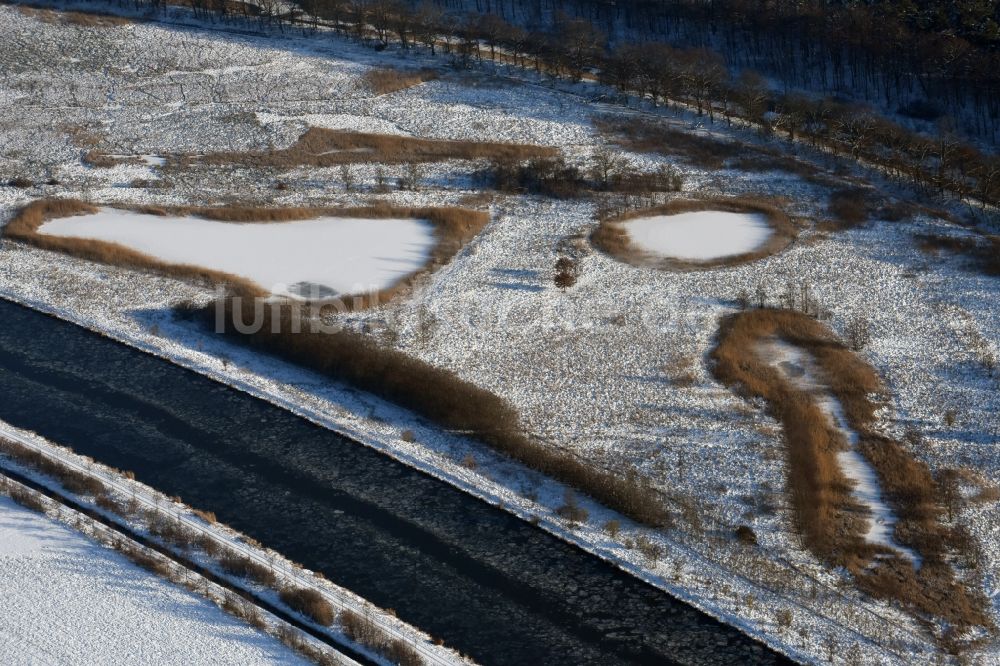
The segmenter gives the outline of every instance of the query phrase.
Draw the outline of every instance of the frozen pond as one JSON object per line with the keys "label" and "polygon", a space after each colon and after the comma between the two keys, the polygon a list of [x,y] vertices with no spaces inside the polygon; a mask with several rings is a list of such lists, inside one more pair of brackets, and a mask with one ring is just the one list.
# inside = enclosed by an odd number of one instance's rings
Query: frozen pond
{"label": "frozen pond", "polygon": [[670,215],[661,215],[639,218],[626,222],[623,226],[635,247],[649,254],[686,260],[705,261],[743,254],[757,250],[769,240],[773,232],[764,214],[715,211],[697,211]]}
{"label": "frozen pond", "polygon": [[423,220],[391,218],[374,219],[325,217],[310,220],[267,223],[234,223],[213,221],[192,217],[160,216],[102,207],[98,213],[50,220],[39,228],[41,234],[106,241],[119,244],[167,263],[193,265],[246,278],[276,295],[307,295],[313,287],[323,296],[369,292],[386,288],[424,266],[435,241],[432,224]]}

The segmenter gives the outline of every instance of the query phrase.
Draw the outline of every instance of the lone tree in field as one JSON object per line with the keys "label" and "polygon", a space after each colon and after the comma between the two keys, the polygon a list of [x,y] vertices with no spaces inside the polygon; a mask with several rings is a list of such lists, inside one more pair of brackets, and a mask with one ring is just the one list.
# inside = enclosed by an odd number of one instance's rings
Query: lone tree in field
{"label": "lone tree in field", "polygon": [[624,161],[624,157],[619,153],[611,150],[607,146],[602,146],[593,153],[591,160],[591,174],[593,179],[602,187],[606,189],[609,187],[611,181],[618,173]]}
{"label": "lone tree in field", "polygon": [[862,351],[871,342],[871,329],[869,321],[862,316],[856,316],[850,320],[847,326],[846,333],[847,340],[850,347],[853,351],[858,352]]}

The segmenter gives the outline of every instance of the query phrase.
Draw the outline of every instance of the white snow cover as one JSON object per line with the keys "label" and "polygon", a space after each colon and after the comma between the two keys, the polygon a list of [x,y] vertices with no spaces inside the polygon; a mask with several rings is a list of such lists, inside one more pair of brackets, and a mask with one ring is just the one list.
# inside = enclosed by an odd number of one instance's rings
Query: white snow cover
{"label": "white snow cover", "polygon": [[850,427],[841,404],[825,387],[819,377],[815,365],[807,352],[785,341],[775,339],[762,343],[759,353],[782,372],[783,376],[797,388],[811,394],[817,405],[835,428],[841,432],[850,447],[837,453],[837,459],[843,473],[853,483],[852,494],[857,501],[871,512],[864,541],[897,550],[919,567],[921,559],[913,550],[899,544],[892,537],[897,518],[882,496],[877,473],[873,467],[857,449],[859,438],[857,432]]}
{"label": "white snow cover", "polygon": [[134,565],[119,554],[42,515],[21,507],[6,497],[0,496],[0,587],[3,591],[3,611],[0,615],[0,662],[10,664],[179,664],[295,664],[306,663],[275,639],[232,617],[207,600],[174,585]]}
{"label": "white snow cover", "polygon": [[[828,569],[800,545],[785,497],[784,447],[780,426],[760,407],[713,380],[706,355],[738,292],[762,286],[773,305],[789,281],[809,283],[838,333],[857,315],[869,319],[873,338],[863,355],[883,377],[889,395],[875,427],[899,439],[910,426],[922,432],[926,444],[906,447],[933,470],[967,465],[989,479],[1000,478],[1000,390],[978,360],[977,344],[1000,354],[1000,294],[996,279],[966,271],[954,258],[922,255],[914,246],[912,233],[969,233],[933,216],[826,233],[804,228],[797,241],[778,254],[737,267],[680,273],[638,268],[584,248],[580,253],[578,283],[564,292],[553,287],[550,274],[566,239],[587,237],[595,227],[593,202],[500,195],[491,206],[493,222],[463,251],[392,304],[338,318],[398,350],[449,370],[513,402],[530,434],[606,469],[636,468],[665,493],[690,501],[706,529],[646,530],[625,519],[615,540],[601,526],[617,515],[581,497],[591,520],[572,530],[553,511],[564,502],[564,487],[459,436],[442,432],[396,407],[176,322],[169,311],[177,302],[212,298],[198,286],[5,242],[0,257],[0,295],[65,318],[279,404],[516,513],[766,641],[803,662],[825,662],[832,641],[836,663],[935,664],[940,653],[914,619],[892,604],[860,594],[844,571]],[[100,134],[109,153],[162,155],[281,148],[292,144],[310,123],[440,138],[522,142],[557,146],[579,168],[588,168],[594,151],[607,145],[590,124],[594,115],[655,116],[675,129],[756,143],[765,139],[688,112],[633,104],[632,109],[596,102],[593,84],[553,84],[548,78],[500,67],[515,78],[454,73],[419,49],[374,51],[334,36],[220,34],[227,27],[177,28],[198,22],[182,9],[170,9],[170,26],[147,22],[95,30],[38,21],[0,4],[0,34],[11,48],[0,49],[0,105],[10,121],[0,130],[0,181],[25,174],[45,183],[47,164],[62,185],[24,190],[0,187],[0,221],[36,196],[75,197],[119,207],[138,205],[215,205],[233,199],[285,206],[368,205],[380,169],[390,180],[406,174],[402,165],[355,164],[350,169],[359,186],[348,191],[338,169],[296,169],[280,174],[288,189],[275,191],[273,170],[229,167],[177,170],[125,164],[106,169],[88,169],[64,128],[81,126]],[[790,214],[809,220],[824,217],[830,188],[783,171],[747,172],[693,168],[672,156],[622,152],[633,167],[649,171],[669,163],[684,172],[687,195],[785,197]],[[983,549],[983,568],[959,572],[989,597],[992,616],[1000,623],[1000,501],[969,503],[958,517]],[[421,188],[380,197],[402,207],[454,205],[477,193],[468,163],[421,164]],[[376,98],[360,78],[369,69],[399,62],[442,68],[442,79]],[[673,358],[690,361],[693,384],[674,383],[663,365]],[[727,537],[738,523],[753,527],[761,547],[750,551]],[[656,562],[626,544],[640,535],[665,548]],[[902,198],[911,195],[894,184],[853,168],[850,173]],[[990,638],[968,661],[997,662],[1000,645]],[[163,188],[132,185],[153,175],[163,181]],[[794,616],[789,628],[775,620],[781,610]],[[941,420],[946,408],[958,414],[954,426]],[[417,435],[412,443],[399,438],[407,428]],[[461,464],[471,454],[475,470]]]}
{"label": "white snow cover", "polygon": [[193,217],[165,217],[103,207],[98,213],[57,219],[44,223],[38,231],[43,234],[114,242],[170,263],[195,265],[248,278],[277,295],[298,295],[308,292],[308,285],[319,285],[324,293],[361,293],[385,288],[423,266],[434,241],[432,227],[426,221],[411,219],[320,218],[302,221],[240,224],[207,220]]}
{"label": "white snow cover", "polygon": [[643,251],[656,255],[688,260],[704,261],[751,252],[765,243],[773,233],[764,216],[760,214],[708,210],[638,218],[625,222],[624,226],[633,244]]}

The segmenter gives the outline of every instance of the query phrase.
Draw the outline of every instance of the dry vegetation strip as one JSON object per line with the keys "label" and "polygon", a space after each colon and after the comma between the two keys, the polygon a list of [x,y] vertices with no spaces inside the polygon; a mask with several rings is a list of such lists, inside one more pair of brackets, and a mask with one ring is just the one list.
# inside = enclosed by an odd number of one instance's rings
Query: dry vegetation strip
{"label": "dry vegetation strip", "polygon": [[451,160],[499,159],[520,161],[538,157],[555,157],[558,153],[557,148],[522,144],[482,142],[477,141],[426,139],[403,136],[342,131],[314,127],[307,130],[293,145],[286,149],[254,152],[229,152],[213,153],[198,157],[185,156],[171,161],[182,166],[193,161],[216,165],[241,165],[251,167],[267,167],[287,169],[304,166],[325,167],[362,162],[367,163],[398,164],[432,162]]}
{"label": "dry vegetation strip", "polygon": [[363,77],[365,83],[376,95],[382,95],[410,88],[431,80],[437,79],[439,75],[436,70],[427,68],[415,70],[388,68],[379,68],[368,71]]}
{"label": "dry vegetation strip", "polygon": [[0,4],[13,4],[18,12],[46,23],[61,23],[79,26],[85,28],[121,26],[136,22],[131,18],[103,13],[98,10],[85,12],[53,9],[38,5],[19,3],[15,4],[8,0],[0,0]]}
{"label": "dry vegetation strip", "polygon": [[726,161],[747,155],[747,147],[739,143],[671,128],[643,119],[634,118],[628,119],[607,116],[592,119],[594,126],[607,140],[633,152],[661,153],[678,155],[694,166],[711,169],[719,169],[725,166]]}
{"label": "dry vegetation strip", "polygon": [[695,167],[706,169],[721,169],[727,166],[747,171],[781,171],[799,176],[813,182],[824,182],[829,179],[814,165],[774,148],[753,145],[673,128],[642,118],[621,118],[613,116],[593,118],[593,125],[606,140],[630,151],[678,156]]}
{"label": "dry vegetation strip", "polygon": [[[855,576],[861,588],[874,595],[899,601],[931,628],[936,620],[943,620],[954,632],[936,635],[951,648],[962,631],[974,626],[991,627],[981,593],[959,583],[947,559],[957,548],[958,540],[942,520],[942,497],[927,466],[913,458],[900,443],[874,431],[874,413],[877,407],[870,396],[884,392],[876,371],[841,343],[823,324],[801,313],[785,310],[759,309],[727,316],[722,322],[717,345],[712,354],[716,377],[748,396],[764,398],[783,427],[787,448],[789,494],[797,523],[807,547],[828,563],[847,567]],[[850,496],[850,487],[836,460],[836,453],[846,445],[810,396],[789,384],[776,369],[757,355],[758,344],[777,337],[811,354],[835,398],[840,402],[851,428],[860,435],[859,450],[876,470],[883,491],[898,517],[895,540],[918,551],[923,559],[922,566],[916,571],[908,561],[898,556],[873,558],[879,548],[862,541],[858,516]]]}
{"label": "dry vegetation strip", "polygon": [[196,315],[214,329],[217,321],[217,307],[225,308],[225,321],[255,322],[255,315],[262,314],[263,318],[251,333],[242,333],[227,325],[226,332],[254,347],[376,395],[419,414],[446,429],[470,435],[499,452],[581,491],[609,507],[647,525],[664,526],[670,517],[662,500],[646,481],[635,476],[620,476],[601,469],[571,454],[552,449],[529,438],[522,432],[518,412],[506,400],[459,377],[451,372],[377,344],[371,338],[346,330],[331,332],[313,331],[307,326],[296,326],[293,321],[309,319],[293,305],[265,308],[259,313],[252,302],[241,299],[227,299],[196,311]]}
{"label": "dry vegetation strip", "polygon": [[[233,206],[212,208],[176,207],[144,207],[133,209],[140,213],[158,215],[194,216],[216,221],[236,223],[276,223],[321,217],[402,218],[425,219],[433,225],[435,240],[428,263],[424,269],[401,279],[389,287],[377,292],[339,297],[342,309],[359,309],[388,301],[406,289],[421,272],[432,270],[448,261],[485,226],[489,219],[488,212],[465,209],[437,207],[411,208],[376,205],[362,208],[262,208]],[[75,200],[49,199],[34,202],[23,208],[6,227],[5,236],[39,247],[111,265],[152,271],[168,276],[227,285],[233,292],[245,297],[258,297],[268,295],[260,286],[244,278],[198,266],[168,263],[118,244],[104,241],[39,234],[38,230],[44,222],[57,218],[98,212],[95,205]]]}
{"label": "dry vegetation strip", "polygon": [[[592,243],[599,249],[621,261],[638,266],[654,267],[667,270],[712,268],[722,266],[731,266],[756,260],[783,250],[798,236],[798,229],[774,200],[752,197],[714,198],[674,200],[664,205],[630,211],[622,215],[603,219],[591,236]],[[772,230],[771,236],[766,243],[754,251],[707,261],[691,261],[651,255],[633,246],[624,222],[639,218],[662,215],[666,216],[684,213],[709,210],[739,213],[757,213],[764,217]]]}
{"label": "dry vegetation strip", "polygon": [[1000,235],[994,234],[981,234],[977,236],[955,236],[940,234],[922,234],[915,235],[916,242],[920,250],[926,253],[935,254],[941,252],[946,252],[963,256],[967,261],[970,268],[977,270],[987,275],[1000,276]]}

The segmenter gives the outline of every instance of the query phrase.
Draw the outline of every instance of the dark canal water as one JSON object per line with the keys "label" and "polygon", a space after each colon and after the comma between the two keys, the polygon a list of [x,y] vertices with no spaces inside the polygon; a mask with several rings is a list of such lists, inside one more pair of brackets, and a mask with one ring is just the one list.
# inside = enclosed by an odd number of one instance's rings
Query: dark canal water
{"label": "dark canal water", "polygon": [[0,300],[0,418],[113,466],[134,471],[138,479],[199,508],[214,511],[219,519],[376,603],[485,664],[555,664],[684,663],[713,664],[780,663],[785,660],[734,629],[510,515],[386,457],[276,407],[174,365],[34,311]]}

